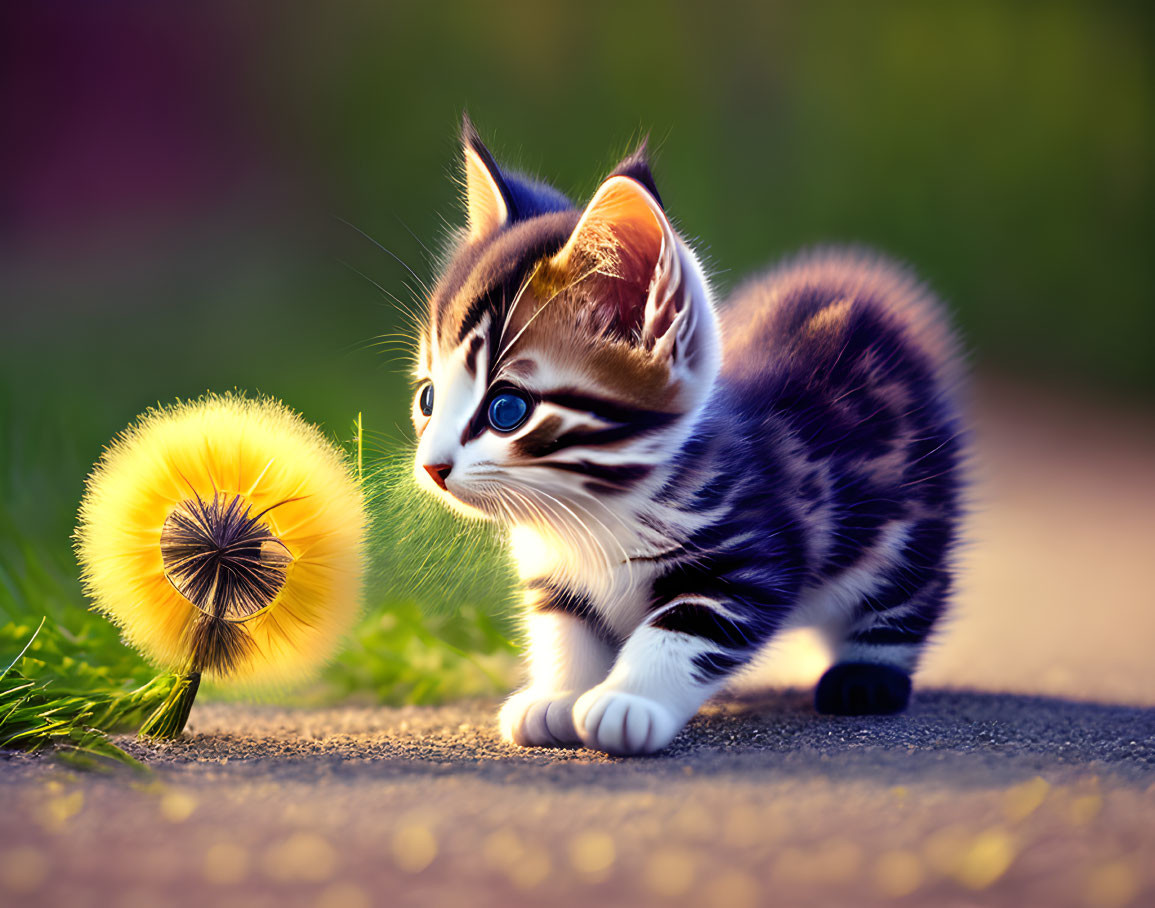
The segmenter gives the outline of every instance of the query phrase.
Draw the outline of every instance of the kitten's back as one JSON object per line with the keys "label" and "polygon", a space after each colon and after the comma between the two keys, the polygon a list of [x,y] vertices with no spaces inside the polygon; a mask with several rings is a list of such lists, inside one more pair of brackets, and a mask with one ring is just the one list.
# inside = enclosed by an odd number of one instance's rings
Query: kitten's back
{"label": "kitten's back", "polygon": [[848,368],[873,364],[885,372],[898,361],[917,359],[939,392],[951,392],[962,382],[960,347],[941,306],[930,291],[901,265],[871,252],[854,249],[818,249],[796,257],[741,285],[732,295],[721,313],[724,348],[723,380],[742,383],[768,378],[767,371],[792,372],[799,379],[809,374],[819,380],[846,373]]}
{"label": "kitten's back", "polygon": [[[823,251],[802,256],[739,288],[723,315],[723,364],[717,394],[742,436],[751,440],[746,464],[732,467],[758,474],[758,489],[783,488],[808,530],[811,578],[823,583],[854,567],[877,562],[887,526],[899,526],[908,540],[902,561],[934,566],[934,608],[924,610],[933,618],[944,601],[962,504],[966,443],[957,389],[962,374],[957,342],[933,295],[906,271],[880,257],[857,251]],[[914,589],[905,573],[899,587]]]}

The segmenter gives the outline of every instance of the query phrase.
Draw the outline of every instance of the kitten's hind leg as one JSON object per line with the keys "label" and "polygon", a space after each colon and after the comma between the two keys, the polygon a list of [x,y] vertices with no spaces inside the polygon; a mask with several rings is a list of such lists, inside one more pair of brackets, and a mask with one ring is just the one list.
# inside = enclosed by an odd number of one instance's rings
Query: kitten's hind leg
{"label": "kitten's hind leg", "polygon": [[890,665],[861,662],[839,662],[826,671],[818,683],[815,695],[816,710],[820,713],[834,715],[886,715],[902,712],[908,704],[911,690],[911,676],[903,670]]}
{"label": "kitten's hind leg", "polygon": [[543,610],[542,599],[537,599],[535,609],[527,616],[529,682],[506,701],[499,714],[499,725],[503,739],[524,746],[561,746],[581,743],[573,722],[573,705],[582,694],[605,678],[613,662],[614,650],[583,617],[564,611]]}
{"label": "kitten's hind leg", "polygon": [[815,692],[815,707],[819,713],[838,715],[887,715],[901,712],[907,707],[911,692],[911,677],[928,636],[944,605],[946,581],[930,583],[904,603],[880,611],[877,598],[863,603],[857,620],[835,641],[836,661],[820,679]]}

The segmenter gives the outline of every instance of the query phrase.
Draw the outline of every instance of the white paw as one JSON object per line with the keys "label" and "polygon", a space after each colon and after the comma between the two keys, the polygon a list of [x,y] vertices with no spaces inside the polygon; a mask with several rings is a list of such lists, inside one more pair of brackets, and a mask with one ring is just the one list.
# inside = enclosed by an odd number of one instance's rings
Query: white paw
{"label": "white paw", "polygon": [[670,709],[661,703],[646,697],[598,686],[578,698],[573,710],[573,722],[582,741],[588,747],[616,755],[631,755],[655,752],[665,747],[683,726]]}
{"label": "white paw", "polygon": [[575,730],[573,719],[573,706],[581,692],[567,691],[552,692],[529,688],[513,694],[503,705],[499,714],[499,725],[502,736],[505,740],[522,746],[559,746],[579,744],[581,740]]}

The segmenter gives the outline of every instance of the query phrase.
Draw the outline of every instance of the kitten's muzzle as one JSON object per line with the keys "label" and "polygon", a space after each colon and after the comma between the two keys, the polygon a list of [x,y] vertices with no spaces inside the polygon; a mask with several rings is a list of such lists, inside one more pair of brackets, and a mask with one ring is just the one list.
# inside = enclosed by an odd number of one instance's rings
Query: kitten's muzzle
{"label": "kitten's muzzle", "polygon": [[446,481],[452,469],[452,463],[431,465],[427,464],[423,465],[433,482],[443,491],[447,491]]}

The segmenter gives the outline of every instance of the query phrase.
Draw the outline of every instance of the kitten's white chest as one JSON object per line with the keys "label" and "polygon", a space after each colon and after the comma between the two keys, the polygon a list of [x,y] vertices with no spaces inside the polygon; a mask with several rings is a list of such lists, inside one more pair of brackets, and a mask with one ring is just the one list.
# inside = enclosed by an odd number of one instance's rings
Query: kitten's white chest
{"label": "kitten's white chest", "polygon": [[568,544],[554,533],[528,525],[517,525],[510,528],[509,536],[511,551],[519,577],[523,582],[543,578],[548,578],[588,597],[607,625],[624,638],[634,630],[646,615],[656,568],[652,563],[629,559],[626,552],[610,540],[602,541],[599,546],[578,547]]}

